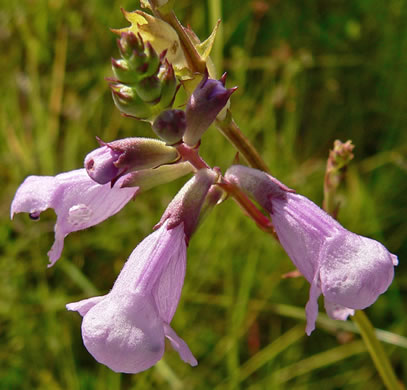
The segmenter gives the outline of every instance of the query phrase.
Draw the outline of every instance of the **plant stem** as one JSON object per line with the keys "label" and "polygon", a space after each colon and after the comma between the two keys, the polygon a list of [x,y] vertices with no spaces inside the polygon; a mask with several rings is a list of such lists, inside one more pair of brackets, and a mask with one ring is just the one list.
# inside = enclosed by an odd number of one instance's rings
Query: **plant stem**
{"label": "plant stem", "polygon": [[246,136],[242,133],[240,129],[233,119],[229,110],[226,117],[223,121],[216,118],[215,125],[218,129],[247,161],[251,167],[259,169],[266,172],[270,172],[266,164],[257,151]]}
{"label": "plant stem", "polygon": [[375,330],[365,313],[362,311],[358,310],[352,318],[356,324],[360,331],[362,338],[375,365],[377,370],[381,377],[387,389],[392,390],[400,390],[401,388],[390,362],[381,344],[376,336]]}

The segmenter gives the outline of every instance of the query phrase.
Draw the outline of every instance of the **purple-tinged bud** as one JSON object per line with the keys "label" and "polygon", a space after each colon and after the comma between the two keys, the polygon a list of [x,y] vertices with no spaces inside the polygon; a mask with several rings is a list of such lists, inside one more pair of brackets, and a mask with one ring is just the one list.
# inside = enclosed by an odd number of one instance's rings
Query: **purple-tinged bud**
{"label": "purple-tinged bud", "polygon": [[112,95],[114,102],[116,106],[120,111],[126,115],[140,119],[147,119],[151,117],[152,113],[152,109],[150,105],[142,101],[133,88],[122,84],[111,84],[110,87],[112,91]]}
{"label": "purple-tinged bud", "polygon": [[116,167],[128,170],[137,170],[151,168],[155,168],[161,165],[175,162],[179,157],[178,153],[175,148],[167,145],[163,142],[159,140],[146,138],[133,137],[114,141],[106,144],[108,146],[116,152],[120,152],[120,156],[114,163]]}
{"label": "purple-tinged bud", "polygon": [[186,144],[190,146],[195,146],[199,141],[202,135],[216,118],[219,113],[226,104],[230,96],[238,88],[236,87],[228,89],[225,88],[225,74],[220,80],[210,79],[206,73],[203,78],[190,97],[187,104],[186,113],[187,129],[183,139]]}
{"label": "purple-tinged bud", "polygon": [[184,224],[184,230],[187,240],[189,240],[198,225],[200,213],[206,197],[210,188],[216,181],[218,179],[219,173],[213,170],[204,168],[199,170],[181,189],[171,202],[164,213],[160,221],[154,228],[158,228],[167,221],[167,228],[170,230],[182,223]]}
{"label": "purple-tinged bud", "polygon": [[91,179],[100,184],[105,184],[109,182],[115,178],[119,175],[120,171],[114,164],[119,159],[120,153],[112,149],[107,146],[103,146],[91,152],[85,157],[84,164],[86,170]]}
{"label": "purple-tinged bud", "polygon": [[159,99],[161,94],[161,83],[157,76],[154,76],[144,78],[139,82],[135,84],[134,88],[137,94],[142,101],[149,103],[153,103]]}
{"label": "purple-tinged bud", "polygon": [[169,145],[173,145],[181,141],[186,129],[186,121],[185,112],[181,110],[177,110],[173,109],[164,111],[156,118],[152,126],[153,131],[162,139]]}
{"label": "purple-tinged bud", "polygon": [[161,55],[159,56],[152,46],[150,42],[146,42],[146,54],[148,61],[148,66],[144,69],[143,76],[144,77],[149,77],[157,74],[159,70],[161,62]]}
{"label": "purple-tinged bud", "polygon": [[90,177],[101,185],[111,181],[115,182],[122,175],[132,171],[158,167],[164,164],[172,163],[179,158],[178,153],[175,148],[168,146],[163,142],[158,140],[145,138],[137,138],[136,137],[118,140],[108,143],[99,140],[101,147],[88,154],[85,159],[85,167]]}
{"label": "purple-tinged bud", "polygon": [[121,188],[130,187],[140,187],[140,192],[145,191],[162,184],[168,183],[195,171],[193,167],[188,161],[179,163],[168,165],[164,165],[157,168],[153,168],[140,170],[127,174],[123,179],[121,186]]}
{"label": "purple-tinged bud", "polygon": [[121,54],[124,59],[130,59],[135,51],[138,52],[144,52],[144,43],[140,35],[136,36],[133,32],[122,32],[120,37],[121,38],[117,40],[117,44]]}
{"label": "purple-tinged bud", "polygon": [[166,109],[172,105],[176,95],[177,89],[177,81],[175,75],[174,70],[171,64],[166,60],[165,61],[163,67],[163,71],[160,75],[161,85],[162,87],[160,100],[159,105],[161,109]]}

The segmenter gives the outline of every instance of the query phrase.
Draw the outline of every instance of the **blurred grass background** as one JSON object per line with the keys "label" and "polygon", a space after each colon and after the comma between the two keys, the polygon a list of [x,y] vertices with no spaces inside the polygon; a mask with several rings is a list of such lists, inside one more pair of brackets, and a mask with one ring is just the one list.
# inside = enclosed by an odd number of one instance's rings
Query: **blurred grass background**
{"label": "blurred grass background", "polygon": [[[187,276],[180,304],[172,325],[200,361],[196,369],[184,364],[170,347],[159,365],[139,375],[119,375],[95,362],[82,345],[79,315],[65,311],[65,303],[108,292],[128,255],[141,239],[149,233],[183,180],[144,193],[117,215],[97,227],[71,234],[66,240],[63,255],[54,268],[47,269],[47,252],[53,242],[54,213],[48,210],[37,224],[20,214],[9,222],[9,205],[19,184],[30,174],[50,175],[80,167],[86,153],[97,146],[95,135],[107,141],[128,136],[152,136],[146,125],[120,116],[111,99],[104,77],[110,76],[110,56],[118,56],[113,34],[107,28],[127,26],[119,8],[137,9],[138,1],[27,0],[16,2],[2,1],[0,8],[0,82],[2,94],[0,108],[0,213],[2,220],[0,227],[0,389],[93,389],[97,390],[142,389],[383,389],[383,385],[352,323],[329,321],[321,309],[317,330],[308,338],[304,332],[304,311],[309,285],[302,279],[281,279],[281,275],[294,269],[292,264],[277,243],[264,234],[229,201],[217,208],[190,242]],[[407,336],[406,305],[407,275],[406,260],[407,84],[407,5],[405,0],[310,1],[222,1],[223,33],[213,59],[229,73],[228,86],[239,85],[231,104],[236,120],[261,153],[275,176],[321,205],[325,161],[334,139],[352,139],[356,146],[355,157],[348,170],[347,180],[339,195],[341,200],[340,221],[349,229],[382,241],[400,260],[393,285],[367,312],[375,327],[396,334],[380,333],[387,341],[384,346],[402,383],[407,381],[407,344],[401,336]],[[219,2],[176,0],[176,14],[204,40],[213,26]],[[233,160],[235,151],[213,128],[203,137],[202,154],[211,163],[225,169]]]}

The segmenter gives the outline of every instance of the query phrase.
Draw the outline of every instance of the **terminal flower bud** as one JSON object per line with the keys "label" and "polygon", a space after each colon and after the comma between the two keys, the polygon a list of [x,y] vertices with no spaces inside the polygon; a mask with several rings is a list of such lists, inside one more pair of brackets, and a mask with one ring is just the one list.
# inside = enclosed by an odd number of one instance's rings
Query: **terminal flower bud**
{"label": "terminal flower bud", "polygon": [[379,296],[387,290],[393,279],[394,273],[394,266],[398,264],[397,256],[393,255],[380,243],[372,239],[358,235],[347,230],[315,204],[305,197],[295,193],[277,180],[264,172],[243,166],[232,166],[225,174],[226,179],[238,186],[256,199],[269,213],[281,244],[295,265],[311,285],[310,289],[309,300],[306,306],[307,321],[306,332],[308,336],[315,328],[315,323],[318,313],[318,296],[324,294],[327,314],[334,319],[344,320],[356,310],[363,309],[373,304]]}
{"label": "terminal flower bud", "polygon": [[236,87],[228,89],[225,88],[225,76],[218,80],[208,78],[208,74],[204,74],[203,78],[191,95],[188,101],[186,109],[186,115],[187,129],[183,138],[184,142],[190,146],[195,146],[199,141],[203,134],[216,118],[219,113],[227,103],[232,93],[237,89]]}
{"label": "terminal flower bud", "polygon": [[119,49],[122,59],[112,59],[112,68],[115,78],[122,83],[135,83],[147,77],[156,76],[159,70],[161,60],[150,43],[144,44],[142,37],[131,32],[122,32],[118,44]]}
{"label": "terminal flower bud", "polygon": [[115,181],[119,177],[128,172],[150,168],[155,168],[161,165],[174,162],[178,157],[178,153],[175,148],[168,146],[163,142],[158,140],[145,138],[134,137],[113,141],[108,143],[98,140],[102,146],[87,155],[84,162],[86,170],[91,178],[100,184],[104,184],[110,181]]}
{"label": "terminal flower bud", "polygon": [[186,129],[185,111],[173,109],[164,111],[155,119],[153,123],[152,128],[156,135],[163,139],[167,144],[172,145],[178,143],[182,138]]}

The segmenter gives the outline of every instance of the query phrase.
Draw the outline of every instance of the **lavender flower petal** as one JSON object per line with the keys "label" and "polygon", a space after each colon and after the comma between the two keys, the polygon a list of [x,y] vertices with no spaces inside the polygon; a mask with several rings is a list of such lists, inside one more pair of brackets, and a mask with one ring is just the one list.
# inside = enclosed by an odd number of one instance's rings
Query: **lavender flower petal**
{"label": "lavender flower petal", "polygon": [[328,300],[353,309],[363,309],[374,303],[379,295],[386,291],[393,280],[394,274],[393,261],[391,255],[383,245],[376,241],[344,230],[334,238],[326,242],[320,256],[320,276],[322,292]]}
{"label": "lavender flower petal", "polygon": [[184,279],[186,263],[186,249],[184,228],[182,223],[169,230],[167,221],[161,227],[143,240],[134,250],[123,268],[112,289],[106,296],[92,298],[67,305],[68,310],[76,310],[83,316],[82,335],[85,346],[98,362],[104,364],[116,372],[135,373],[148,369],[163,357],[164,350],[164,338],[168,337],[182,359],[192,365],[198,364],[185,342],[179,338],[169,325],[178,304]]}
{"label": "lavender flower petal", "polygon": [[71,232],[85,229],[95,225],[115,214],[137,194],[138,188],[120,188],[120,184],[112,188],[110,184],[100,185],[93,181],[87,174],[85,168],[60,174],[54,177],[48,176],[29,176],[18,189],[11,205],[11,219],[15,213],[26,212],[37,216],[47,208],[53,208],[57,215],[55,227],[55,241],[48,254],[51,266],[59,259],[64,245],[64,238]]}

